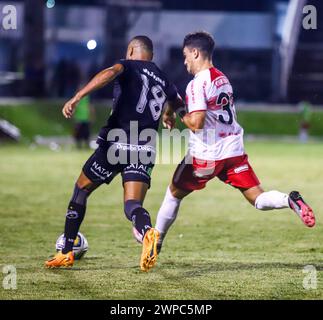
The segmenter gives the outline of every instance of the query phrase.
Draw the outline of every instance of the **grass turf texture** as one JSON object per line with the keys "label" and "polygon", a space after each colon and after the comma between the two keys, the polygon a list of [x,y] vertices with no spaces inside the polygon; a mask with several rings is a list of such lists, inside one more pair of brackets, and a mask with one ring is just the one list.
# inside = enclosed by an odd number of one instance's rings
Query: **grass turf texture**
{"label": "grass turf texture", "polygon": [[[63,116],[61,112],[63,105],[46,101],[38,101],[38,102],[31,104],[11,106],[0,106],[0,118],[2,118],[9,121],[20,129],[23,140],[27,142],[33,139],[34,135],[53,136],[65,136],[73,133],[73,120],[66,120]],[[100,105],[94,105],[95,112],[94,121],[92,128],[93,132],[97,132],[105,123],[105,119],[109,116],[110,108]]]}
{"label": "grass turf texture", "polygon": [[[257,211],[244,200],[239,192],[215,179],[203,190],[190,195],[182,204],[177,222],[170,231],[156,266],[150,273],[142,273],[139,268],[141,248],[131,237],[131,224],[125,218],[123,213],[121,180],[118,176],[110,186],[103,186],[92,195],[88,203],[88,211],[81,229],[89,241],[89,250],[85,257],[68,270],[47,270],[43,268],[44,260],[54,253],[54,245],[57,237],[63,230],[65,212],[75,180],[89,152],[66,151],[54,152],[44,148],[33,150],[20,146],[1,146],[0,151],[1,190],[0,195],[0,243],[1,247],[0,266],[13,265],[17,268],[17,290],[5,290],[0,287],[0,299],[323,299],[322,247],[323,237],[321,215],[322,211],[321,196],[323,173],[322,169],[323,149],[321,144],[298,145],[269,142],[253,142],[246,145],[252,165],[266,190],[275,189],[287,192],[297,188],[316,211],[318,225],[313,229],[306,228],[295,214],[288,209],[268,212]],[[152,177],[152,187],[147,196],[144,206],[151,212],[153,223],[167,185],[176,165],[156,165]],[[317,267],[317,290],[307,290],[303,289],[303,267],[310,264]]]}

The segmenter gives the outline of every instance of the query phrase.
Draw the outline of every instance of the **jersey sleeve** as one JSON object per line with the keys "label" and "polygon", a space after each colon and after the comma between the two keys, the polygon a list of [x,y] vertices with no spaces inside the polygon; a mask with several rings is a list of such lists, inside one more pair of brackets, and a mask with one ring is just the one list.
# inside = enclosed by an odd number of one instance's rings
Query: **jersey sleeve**
{"label": "jersey sleeve", "polygon": [[123,59],[121,59],[117,61],[116,64],[120,64],[123,65],[124,69],[124,73],[128,71],[131,67],[131,62],[129,60]]}
{"label": "jersey sleeve", "polygon": [[190,113],[200,111],[206,111],[207,109],[207,101],[205,91],[205,86],[202,82],[197,79],[193,79],[188,85],[186,91],[186,102],[189,114]]}

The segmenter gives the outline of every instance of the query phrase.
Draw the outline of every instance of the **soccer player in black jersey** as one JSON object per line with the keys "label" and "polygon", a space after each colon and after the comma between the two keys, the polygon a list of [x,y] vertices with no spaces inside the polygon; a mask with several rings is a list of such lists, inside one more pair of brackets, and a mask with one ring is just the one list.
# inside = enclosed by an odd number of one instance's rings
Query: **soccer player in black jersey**
{"label": "soccer player in black jersey", "polygon": [[[124,211],[127,218],[132,221],[134,235],[143,245],[140,266],[141,270],[147,271],[155,265],[157,257],[156,245],[160,234],[152,226],[149,213],[142,206],[147,191],[150,186],[150,174],[154,166],[155,148],[155,137],[153,133],[157,130],[166,100],[168,104],[165,113],[172,113],[179,110],[183,110],[184,105],[174,85],[170,83],[162,71],[152,62],[153,54],[153,43],[147,36],[136,36],[129,43],[125,60],[121,60],[109,68],[105,69],[99,73],[82,89],[70,100],[64,106],[62,111],[65,118],[71,118],[78,103],[83,97],[115,80],[113,109],[106,125],[101,130],[97,139],[98,147],[84,165],[80,175],[76,182],[73,194],[67,209],[64,234],[65,244],[61,252],[57,253],[54,258],[45,262],[46,267],[52,268],[72,266],[74,262],[73,245],[85,214],[87,199],[94,190],[104,183],[109,184],[118,173],[122,175],[124,194]],[[173,127],[174,123],[167,122],[166,127]],[[165,119],[173,118],[164,115]]]}

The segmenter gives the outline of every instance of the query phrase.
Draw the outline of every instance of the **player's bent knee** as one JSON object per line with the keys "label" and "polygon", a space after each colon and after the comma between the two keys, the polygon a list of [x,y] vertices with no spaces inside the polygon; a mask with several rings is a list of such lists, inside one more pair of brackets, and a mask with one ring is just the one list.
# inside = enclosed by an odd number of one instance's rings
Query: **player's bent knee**
{"label": "player's bent knee", "polygon": [[171,191],[172,196],[180,200],[184,198],[186,196],[192,192],[190,191],[185,191],[178,188],[172,183],[169,187],[170,193]]}
{"label": "player's bent knee", "polygon": [[141,201],[135,200],[126,200],[124,204],[124,212],[128,220],[132,221],[132,212],[136,209],[140,207],[142,207],[142,205]]}
{"label": "player's bent knee", "polygon": [[93,184],[94,186],[94,183],[85,175],[83,171],[82,171],[76,182],[76,185],[81,189],[90,189]]}

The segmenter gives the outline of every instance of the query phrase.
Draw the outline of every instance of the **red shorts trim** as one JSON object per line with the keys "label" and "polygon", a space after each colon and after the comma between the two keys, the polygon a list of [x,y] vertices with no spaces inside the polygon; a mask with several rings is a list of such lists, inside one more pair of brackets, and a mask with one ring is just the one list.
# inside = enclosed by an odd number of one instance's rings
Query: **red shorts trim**
{"label": "red shorts trim", "polygon": [[248,189],[252,187],[258,186],[260,182],[257,177],[248,161],[248,155],[244,155],[225,159],[216,161],[198,159],[193,157],[186,156],[177,167],[174,174],[172,183],[178,188],[182,190],[189,191],[199,190],[205,188],[207,182],[217,176],[220,180],[237,188]]}

